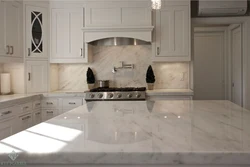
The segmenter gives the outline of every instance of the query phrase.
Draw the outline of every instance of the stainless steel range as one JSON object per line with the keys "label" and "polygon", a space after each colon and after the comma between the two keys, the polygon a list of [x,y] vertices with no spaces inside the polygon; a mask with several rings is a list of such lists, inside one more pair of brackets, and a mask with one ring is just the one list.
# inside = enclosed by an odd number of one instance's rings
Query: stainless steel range
{"label": "stainless steel range", "polygon": [[90,91],[84,92],[86,93],[85,100],[88,101],[110,101],[121,100],[119,101],[125,100],[123,101],[132,100],[145,100],[146,98],[146,88],[144,87],[140,87],[136,88],[132,87],[127,87],[125,88],[99,88],[91,89]]}

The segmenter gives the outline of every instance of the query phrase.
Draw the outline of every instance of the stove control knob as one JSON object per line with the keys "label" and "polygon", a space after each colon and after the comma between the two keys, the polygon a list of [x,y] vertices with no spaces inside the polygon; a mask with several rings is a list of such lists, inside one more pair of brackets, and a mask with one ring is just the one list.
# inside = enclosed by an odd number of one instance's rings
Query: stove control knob
{"label": "stove control knob", "polygon": [[90,98],[94,98],[96,96],[94,94],[90,94],[89,96]]}
{"label": "stove control knob", "polygon": [[121,98],[122,96],[122,94],[117,94],[117,98]]}
{"label": "stove control knob", "polygon": [[103,97],[103,94],[98,94],[98,97],[101,98]]}
{"label": "stove control knob", "polygon": [[142,95],[138,93],[137,95],[136,93],[136,98],[140,98],[141,96]]}
{"label": "stove control knob", "polygon": [[133,95],[132,94],[128,94],[127,96],[128,98],[132,98]]}
{"label": "stove control knob", "polygon": [[109,98],[113,98],[114,95],[113,94],[109,94],[108,96]]}

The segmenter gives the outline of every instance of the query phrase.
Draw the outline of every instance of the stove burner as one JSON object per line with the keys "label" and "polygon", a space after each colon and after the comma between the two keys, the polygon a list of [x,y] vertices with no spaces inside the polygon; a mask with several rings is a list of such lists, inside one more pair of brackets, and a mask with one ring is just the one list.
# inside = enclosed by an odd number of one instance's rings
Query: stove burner
{"label": "stove burner", "polygon": [[90,90],[90,92],[123,92],[138,91],[146,91],[146,88],[144,87],[136,87],[138,88],[132,87],[127,87],[123,88],[95,88]]}

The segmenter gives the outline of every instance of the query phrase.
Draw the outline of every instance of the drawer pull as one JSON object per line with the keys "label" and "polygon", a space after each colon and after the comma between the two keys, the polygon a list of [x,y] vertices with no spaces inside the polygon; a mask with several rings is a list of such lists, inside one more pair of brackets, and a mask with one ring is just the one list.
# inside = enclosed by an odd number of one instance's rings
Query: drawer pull
{"label": "drawer pull", "polygon": [[47,102],[47,105],[53,105],[53,103],[51,102]]}
{"label": "drawer pull", "polygon": [[48,114],[53,114],[53,111],[47,111]]}
{"label": "drawer pull", "polygon": [[22,120],[26,120],[31,118],[31,116],[27,116],[27,117],[22,118]]}
{"label": "drawer pull", "polygon": [[36,103],[35,106],[40,106],[42,104],[40,103]]}
{"label": "drawer pull", "polygon": [[30,107],[26,106],[22,108],[24,109],[22,110],[28,109]]}
{"label": "drawer pull", "polygon": [[7,47],[7,51],[6,54],[10,54],[10,46],[9,45],[5,46]]}
{"label": "drawer pull", "polygon": [[13,55],[14,53],[14,48],[15,47],[11,46],[10,47],[11,50],[10,55]]}
{"label": "drawer pull", "polygon": [[70,105],[75,105],[77,103],[73,102],[69,102]]}
{"label": "drawer pull", "polygon": [[12,113],[12,111],[8,111],[1,113],[1,116],[7,115]]}
{"label": "drawer pull", "polygon": [[34,115],[40,115],[42,113],[40,112],[39,112]]}

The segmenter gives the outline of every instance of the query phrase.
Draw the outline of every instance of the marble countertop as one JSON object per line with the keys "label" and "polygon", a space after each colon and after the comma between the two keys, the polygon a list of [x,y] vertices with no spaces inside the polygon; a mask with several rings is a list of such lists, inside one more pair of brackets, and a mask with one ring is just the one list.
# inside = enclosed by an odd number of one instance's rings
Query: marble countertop
{"label": "marble countertop", "polygon": [[11,95],[0,95],[0,108],[5,107],[9,105],[11,105],[17,103],[19,101],[21,102],[31,100],[35,98],[38,98],[42,95],[40,94],[15,94]]}
{"label": "marble countertop", "polygon": [[147,90],[146,92],[148,96],[165,96],[163,95],[167,96],[165,95],[170,96],[193,96],[194,94],[193,90],[189,89],[155,89],[153,90]]}
{"label": "marble countertop", "polygon": [[250,111],[244,109],[228,101],[198,101],[186,100],[184,101],[145,101],[95,102],[91,102],[77,108],[59,116],[0,141],[0,162],[4,162],[9,161],[8,153],[15,151],[18,155],[17,160],[29,164],[102,164],[106,165],[117,164],[167,164],[171,165],[175,164],[197,165],[195,164],[218,165],[250,165]]}
{"label": "marble countertop", "polygon": [[55,91],[47,93],[43,93],[43,96],[46,97],[85,97],[85,95],[84,91],[66,91],[63,90],[59,91]]}

